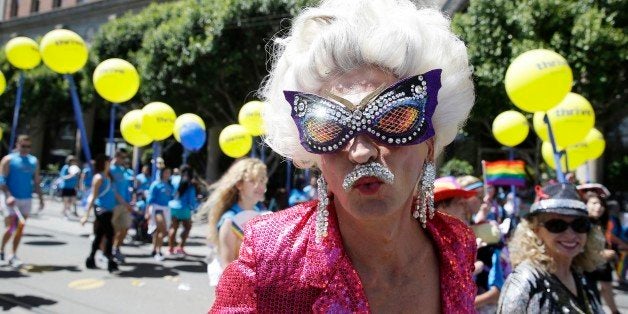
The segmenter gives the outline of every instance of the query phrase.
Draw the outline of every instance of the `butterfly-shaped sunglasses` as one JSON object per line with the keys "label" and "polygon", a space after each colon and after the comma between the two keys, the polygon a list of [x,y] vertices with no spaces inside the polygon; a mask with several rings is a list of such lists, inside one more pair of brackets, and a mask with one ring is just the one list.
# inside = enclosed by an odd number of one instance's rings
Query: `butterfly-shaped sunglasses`
{"label": "butterfly-shaped sunglasses", "polygon": [[284,91],[285,98],[292,106],[292,117],[296,124],[299,131],[301,144],[308,152],[316,154],[334,153],[341,149],[353,138],[364,133],[377,142],[391,146],[416,145],[434,136],[434,131],[431,119],[437,105],[437,98],[440,87],[441,69],[435,69],[420,75],[410,77],[402,80],[386,88],[379,88],[365,98],[356,106],[350,102],[338,96],[328,95],[330,99],[313,94],[295,91]]}

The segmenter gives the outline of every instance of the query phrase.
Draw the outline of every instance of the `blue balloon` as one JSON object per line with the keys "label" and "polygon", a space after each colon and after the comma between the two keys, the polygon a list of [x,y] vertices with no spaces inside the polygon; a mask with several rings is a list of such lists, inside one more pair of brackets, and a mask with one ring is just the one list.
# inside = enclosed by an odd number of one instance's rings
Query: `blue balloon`
{"label": "blue balloon", "polygon": [[202,126],[195,122],[187,122],[181,126],[179,133],[180,137],[180,142],[184,148],[192,151],[196,151],[200,149],[204,144],[206,140],[206,133]]}

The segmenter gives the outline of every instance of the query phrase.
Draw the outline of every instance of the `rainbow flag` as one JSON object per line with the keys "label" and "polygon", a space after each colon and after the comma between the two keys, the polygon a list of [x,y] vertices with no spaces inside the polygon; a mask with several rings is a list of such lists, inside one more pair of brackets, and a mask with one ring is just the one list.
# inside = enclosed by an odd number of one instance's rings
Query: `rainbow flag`
{"label": "rainbow flag", "polygon": [[491,161],[493,162],[482,161],[483,165],[486,184],[497,186],[501,185],[505,185],[507,186],[512,185],[520,187],[525,186],[525,165],[524,161],[518,160],[502,160],[498,161]]}

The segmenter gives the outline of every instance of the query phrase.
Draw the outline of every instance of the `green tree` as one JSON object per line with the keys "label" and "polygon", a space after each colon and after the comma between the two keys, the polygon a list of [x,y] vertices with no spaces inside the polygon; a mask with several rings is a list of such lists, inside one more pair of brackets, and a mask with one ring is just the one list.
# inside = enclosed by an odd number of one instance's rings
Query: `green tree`
{"label": "green tree", "polygon": [[[516,56],[530,49],[543,48],[554,50],[567,59],[574,73],[574,85],[572,91],[581,94],[590,101],[596,111],[596,127],[604,132],[613,128],[628,115],[626,80],[626,70],[628,66],[628,39],[626,35],[628,2],[620,0],[589,0],[585,1],[529,0],[514,1],[506,0],[485,1],[473,0],[465,13],[457,14],[452,21],[454,29],[468,45],[471,62],[474,67],[477,99],[466,130],[474,130],[471,135],[475,141],[499,146],[492,137],[490,127],[495,116],[501,112],[513,108],[505,92],[503,80],[507,67]],[[611,147],[607,152],[607,159],[625,155],[625,148]],[[534,147],[534,133],[523,146]]]}
{"label": "green tree", "polygon": [[474,175],[474,169],[472,165],[468,161],[455,158],[452,158],[443,164],[439,169],[439,176],[453,176]]}

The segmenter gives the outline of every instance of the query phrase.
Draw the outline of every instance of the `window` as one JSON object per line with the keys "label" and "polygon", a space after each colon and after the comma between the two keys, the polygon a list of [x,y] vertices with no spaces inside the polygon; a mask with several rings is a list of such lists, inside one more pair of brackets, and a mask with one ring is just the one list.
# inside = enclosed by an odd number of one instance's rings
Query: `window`
{"label": "window", "polygon": [[53,0],[53,2],[52,7],[55,8],[61,7],[61,5],[62,1],[60,0]]}
{"label": "window", "polygon": [[31,4],[30,11],[31,13],[35,13],[39,11],[40,0],[31,0]]}
{"label": "window", "polygon": [[16,17],[18,12],[18,0],[12,0],[11,3],[9,15],[11,17]]}

